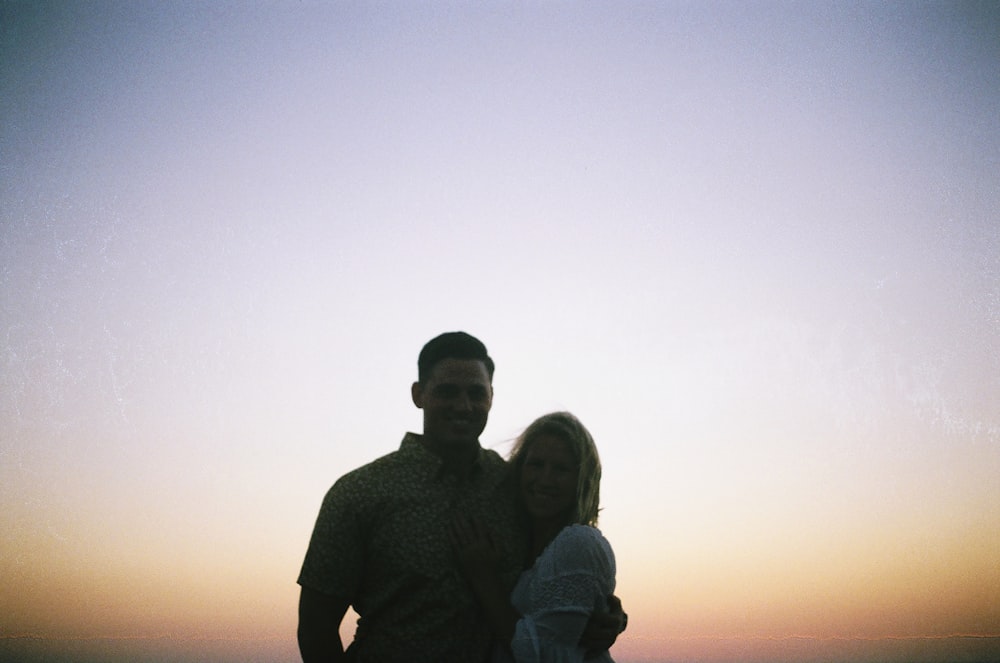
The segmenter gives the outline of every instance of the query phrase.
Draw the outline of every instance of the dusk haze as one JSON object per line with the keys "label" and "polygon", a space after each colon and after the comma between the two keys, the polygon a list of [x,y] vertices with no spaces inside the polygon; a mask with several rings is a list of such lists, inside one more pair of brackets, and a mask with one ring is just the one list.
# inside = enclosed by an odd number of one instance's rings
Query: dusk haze
{"label": "dusk haze", "polygon": [[[593,433],[603,463],[599,528],[613,547],[628,626],[610,652],[617,663],[1000,663],[1000,4],[993,2],[296,2],[8,1],[0,2],[0,657],[2,663],[294,663],[299,570],[323,495],[340,475],[391,451],[423,421],[409,394],[421,345],[443,331],[464,330],[483,340],[496,363],[493,406],[480,444],[506,456],[520,431],[544,412],[570,411]],[[351,612],[340,631],[350,640],[356,618]]]}

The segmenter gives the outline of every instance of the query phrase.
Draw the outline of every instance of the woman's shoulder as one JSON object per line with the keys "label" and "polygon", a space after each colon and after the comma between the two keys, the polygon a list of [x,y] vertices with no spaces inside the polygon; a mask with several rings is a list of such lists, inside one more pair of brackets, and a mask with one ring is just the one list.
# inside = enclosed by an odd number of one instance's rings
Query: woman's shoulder
{"label": "woman's shoulder", "polygon": [[615,565],[613,552],[609,542],[597,528],[585,525],[573,524],[562,529],[553,542],[554,556],[563,570],[571,570],[575,568],[597,570],[603,573],[614,570]]}
{"label": "woman's shoulder", "polygon": [[555,538],[565,545],[590,545],[594,543],[607,542],[600,530],[595,527],[581,524],[572,524],[563,528]]}

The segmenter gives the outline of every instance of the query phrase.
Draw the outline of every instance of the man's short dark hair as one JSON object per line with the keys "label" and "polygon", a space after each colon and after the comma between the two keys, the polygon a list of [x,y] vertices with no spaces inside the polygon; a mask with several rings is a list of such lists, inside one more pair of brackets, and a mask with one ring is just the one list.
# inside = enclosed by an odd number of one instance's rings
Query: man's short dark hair
{"label": "man's short dark hair", "polygon": [[475,337],[460,331],[443,333],[429,341],[423,347],[418,358],[418,379],[420,383],[425,383],[429,377],[435,365],[445,359],[478,360],[484,363],[491,381],[494,373],[494,363],[488,354],[485,345]]}

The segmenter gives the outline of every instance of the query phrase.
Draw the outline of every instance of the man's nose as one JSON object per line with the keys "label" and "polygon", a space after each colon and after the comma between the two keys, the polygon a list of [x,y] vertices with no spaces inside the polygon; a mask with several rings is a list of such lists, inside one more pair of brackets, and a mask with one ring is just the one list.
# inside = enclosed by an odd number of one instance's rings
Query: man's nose
{"label": "man's nose", "polygon": [[455,408],[461,411],[466,411],[471,410],[471,400],[467,393],[460,393],[457,397],[455,403]]}

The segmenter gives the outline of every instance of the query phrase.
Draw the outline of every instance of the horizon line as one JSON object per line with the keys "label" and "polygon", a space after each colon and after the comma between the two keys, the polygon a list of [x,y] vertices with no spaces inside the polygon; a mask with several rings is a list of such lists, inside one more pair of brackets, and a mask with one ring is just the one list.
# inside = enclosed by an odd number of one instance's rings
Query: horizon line
{"label": "horizon line", "polygon": [[[669,636],[630,636],[629,640],[644,641],[696,640],[712,640],[716,641],[733,640],[783,641],[792,640],[835,641],[873,641],[916,640],[941,640],[967,638],[986,639],[1000,639],[1000,632],[993,634],[969,634],[890,636],[822,636],[794,635],[780,636],[746,635],[721,636],[717,635]],[[94,640],[148,640],[167,639],[187,641],[275,641],[294,639],[294,634],[246,637],[226,636],[185,636],[165,634],[149,635],[114,635],[68,636],[40,635],[28,633],[20,634],[0,634],[0,640],[26,639],[83,641]]]}

